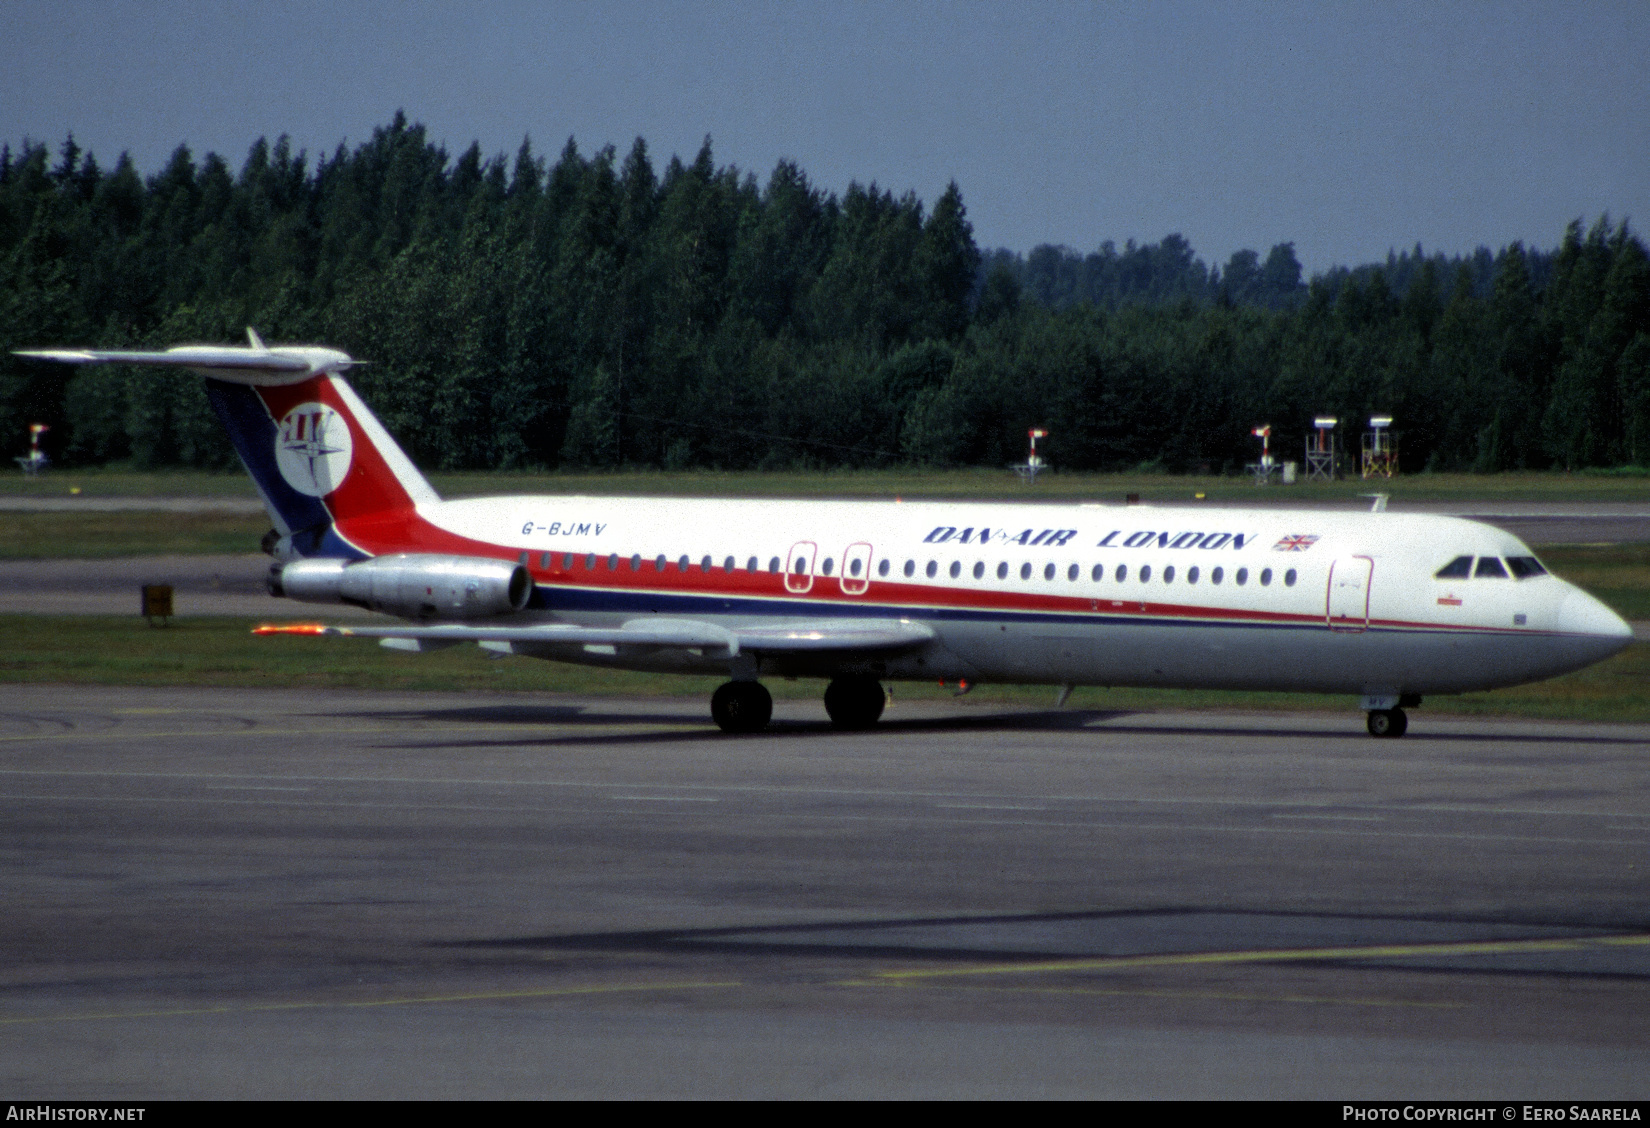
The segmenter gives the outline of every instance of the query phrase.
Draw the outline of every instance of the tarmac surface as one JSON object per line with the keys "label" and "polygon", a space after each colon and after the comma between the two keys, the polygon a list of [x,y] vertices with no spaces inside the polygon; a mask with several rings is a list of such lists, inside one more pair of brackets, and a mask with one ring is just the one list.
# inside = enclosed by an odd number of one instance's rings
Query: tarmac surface
{"label": "tarmac surface", "polygon": [[1040,711],[970,703],[898,704],[873,733],[834,733],[816,702],[780,702],[773,732],[730,739],[694,700],[0,685],[0,1086],[15,1100],[199,1097],[1210,1097],[1644,1099],[1650,1091],[1650,727],[1443,719],[1417,709],[1403,741],[1369,739],[1361,716]]}

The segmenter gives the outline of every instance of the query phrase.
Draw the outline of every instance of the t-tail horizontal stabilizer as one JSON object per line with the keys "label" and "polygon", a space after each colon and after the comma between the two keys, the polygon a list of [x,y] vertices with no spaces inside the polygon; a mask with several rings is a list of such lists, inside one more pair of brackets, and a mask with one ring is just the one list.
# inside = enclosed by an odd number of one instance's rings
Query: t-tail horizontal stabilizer
{"label": "t-tail horizontal stabilizer", "polygon": [[339,350],[309,345],[266,347],[254,330],[248,328],[249,346],[185,345],[158,351],[62,349],[58,350],[16,350],[15,355],[64,363],[88,365],[118,363],[183,368],[228,382],[263,386],[293,384],[318,375],[339,373],[361,364]]}

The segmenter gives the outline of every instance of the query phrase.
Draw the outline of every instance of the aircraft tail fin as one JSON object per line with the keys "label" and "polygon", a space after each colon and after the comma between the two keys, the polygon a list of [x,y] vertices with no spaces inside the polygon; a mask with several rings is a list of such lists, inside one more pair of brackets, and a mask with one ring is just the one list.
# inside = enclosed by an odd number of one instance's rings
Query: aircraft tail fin
{"label": "aircraft tail fin", "polygon": [[18,355],[75,364],[122,363],[186,368],[205,376],[208,398],[263,499],[276,528],[296,555],[364,555],[338,535],[336,525],[360,518],[404,516],[419,506],[439,501],[438,495],[341,374],[359,363],[338,350],[307,346],[267,347],[250,327],[248,346],[180,346],[160,352],[71,350],[31,350]]}

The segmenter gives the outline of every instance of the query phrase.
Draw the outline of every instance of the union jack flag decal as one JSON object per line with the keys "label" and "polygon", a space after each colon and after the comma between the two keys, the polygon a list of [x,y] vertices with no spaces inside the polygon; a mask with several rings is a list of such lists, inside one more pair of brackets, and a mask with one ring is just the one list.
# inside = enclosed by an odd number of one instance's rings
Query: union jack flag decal
{"label": "union jack flag decal", "polygon": [[1319,539],[1318,535],[1296,535],[1283,536],[1274,546],[1275,551],[1304,551]]}

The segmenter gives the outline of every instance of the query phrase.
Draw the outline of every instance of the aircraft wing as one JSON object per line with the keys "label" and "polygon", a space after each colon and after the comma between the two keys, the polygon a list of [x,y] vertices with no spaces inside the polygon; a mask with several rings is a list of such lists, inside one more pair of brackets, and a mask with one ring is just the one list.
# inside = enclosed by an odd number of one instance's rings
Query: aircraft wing
{"label": "aircraft wing", "polygon": [[292,634],[376,638],[393,648],[399,640],[405,649],[434,649],[462,642],[501,644],[567,644],[690,648],[723,651],[730,657],[741,653],[784,652],[882,651],[912,648],[933,638],[933,630],[917,622],[884,619],[803,621],[730,627],[699,621],[652,617],[627,621],[617,627],[581,627],[557,624],[488,627],[457,624],[350,627],[316,624],[264,625],[254,629],[255,634]]}

